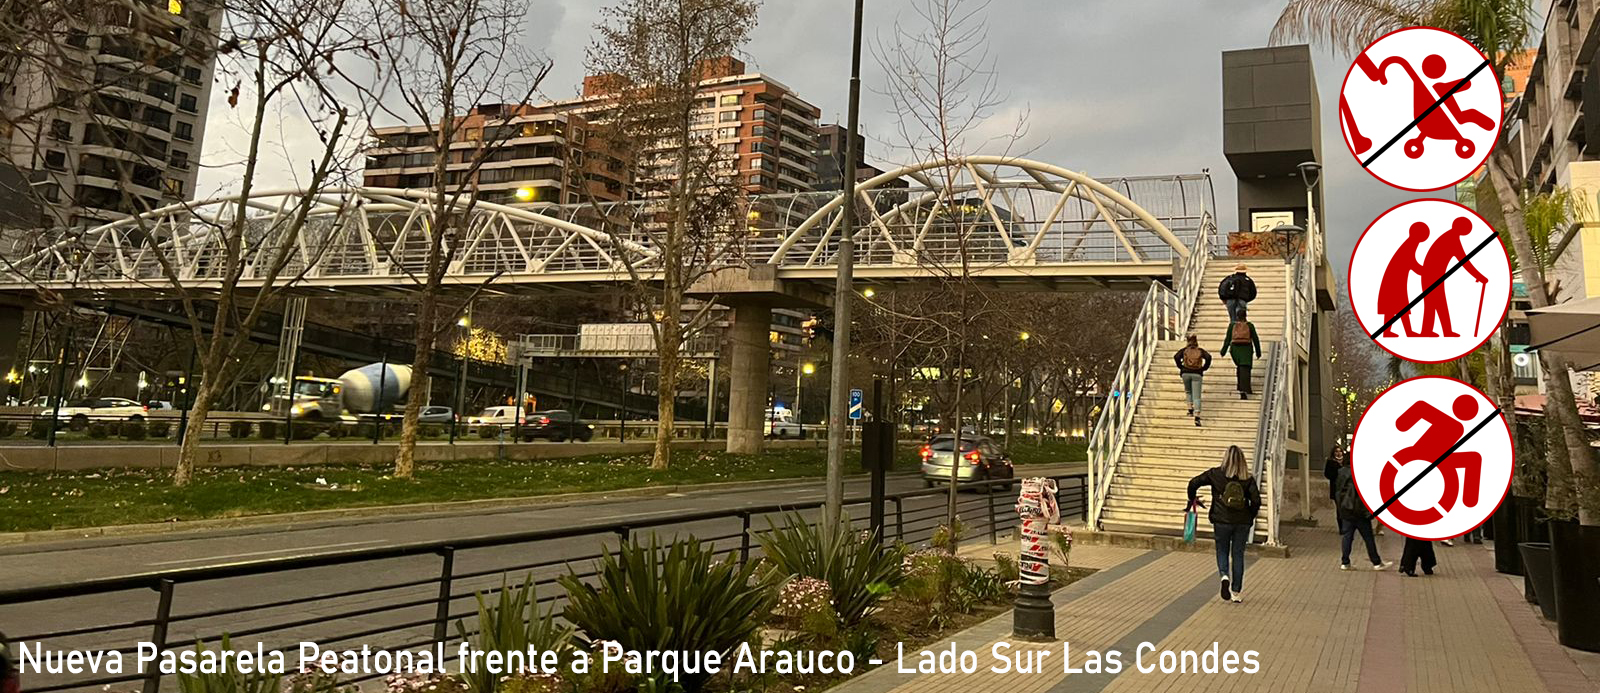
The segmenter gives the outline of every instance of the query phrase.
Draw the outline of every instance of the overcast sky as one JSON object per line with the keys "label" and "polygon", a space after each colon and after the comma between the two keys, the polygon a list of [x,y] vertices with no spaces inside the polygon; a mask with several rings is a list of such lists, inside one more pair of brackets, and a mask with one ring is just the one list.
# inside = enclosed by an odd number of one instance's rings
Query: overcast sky
{"label": "overcast sky", "polygon": [[[988,9],[990,53],[995,62],[1005,103],[995,117],[1009,121],[1023,108],[1029,113],[1029,138],[1019,145],[1030,157],[1101,177],[1190,173],[1209,169],[1214,180],[1219,221],[1224,230],[1237,229],[1233,176],[1221,152],[1220,52],[1264,45],[1282,3],[1262,0],[1190,0],[1155,3],[1118,0],[993,0]],[[849,63],[850,0],[767,0],[745,58],[752,68],[783,82],[823,110],[823,122],[844,121]],[[1360,170],[1341,141],[1336,117],[1337,93],[1349,60],[1315,49],[1316,77],[1321,95],[1326,183],[1326,221],[1333,261],[1341,268],[1361,231],[1382,211],[1415,195],[1388,188]],[[548,55],[555,65],[544,90],[551,99],[573,97],[583,74],[583,55],[598,15],[599,0],[528,0],[527,45]],[[207,132],[204,173],[198,191],[201,195],[225,189],[238,175],[224,163],[237,160],[242,127],[217,88]],[[874,91],[883,84],[882,72],[869,51],[864,60],[863,132],[870,138],[893,139],[895,120],[887,99]],[[889,30],[895,18],[914,23],[909,0],[868,0],[866,42]],[[288,121],[273,131],[279,155],[310,135],[303,126]],[[280,160],[265,166],[276,183],[293,186],[293,178]],[[869,142],[869,161],[891,153]]]}

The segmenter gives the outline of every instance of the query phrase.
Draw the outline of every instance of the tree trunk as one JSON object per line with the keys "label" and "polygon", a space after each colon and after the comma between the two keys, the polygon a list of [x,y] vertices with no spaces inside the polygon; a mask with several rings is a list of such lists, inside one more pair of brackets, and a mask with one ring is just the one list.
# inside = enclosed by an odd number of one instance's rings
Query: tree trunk
{"label": "tree trunk", "polygon": [[666,298],[662,307],[662,316],[659,332],[658,350],[659,372],[657,426],[655,444],[651,465],[651,469],[664,470],[669,468],[675,423],[675,398],[679,371],[681,365],[679,347],[683,335],[679,322],[681,315],[681,302]]}
{"label": "tree trunk", "polygon": [[[415,357],[413,361],[410,387],[402,421],[402,428],[393,475],[397,478],[410,479],[414,477],[415,463],[415,447],[420,431],[420,412],[427,402],[431,391],[429,368],[437,339],[433,326],[436,309],[437,297],[429,291],[422,296],[417,315]],[[518,392],[517,416],[521,418],[522,412],[520,396]]]}
{"label": "tree trunk", "polygon": [[[1512,239],[1522,278],[1533,306],[1537,308],[1549,306],[1552,302],[1522,212],[1521,201],[1511,179],[1509,155],[1503,148],[1492,156],[1489,179],[1501,204],[1507,233]],[[1541,358],[1545,371],[1549,399],[1562,430],[1572,475],[1580,479],[1593,479],[1596,465],[1594,456],[1587,442],[1586,431],[1579,417],[1570,379],[1570,365],[1564,357],[1553,351],[1541,351]],[[1593,508],[1580,508],[1580,522],[1585,525],[1600,525],[1600,513]]]}
{"label": "tree trunk", "polygon": [[183,440],[181,444],[174,476],[174,485],[180,487],[186,486],[192,481],[205,424],[212,407],[212,401],[216,394],[218,378],[203,377],[195,396],[189,413]]}

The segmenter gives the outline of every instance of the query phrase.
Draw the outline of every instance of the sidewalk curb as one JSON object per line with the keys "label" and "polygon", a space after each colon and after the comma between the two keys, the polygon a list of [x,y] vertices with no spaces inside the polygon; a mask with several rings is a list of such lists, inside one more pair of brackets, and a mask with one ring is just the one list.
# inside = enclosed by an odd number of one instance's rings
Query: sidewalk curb
{"label": "sidewalk curb", "polygon": [[[455,515],[512,512],[534,507],[553,508],[607,498],[663,496],[678,493],[788,487],[822,482],[822,475],[756,480],[646,486],[599,491],[430,503],[372,506],[180,521],[5,533],[0,533],[0,555],[26,552],[31,545],[98,538],[126,540],[107,542],[104,547],[162,540],[161,536],[212,530],[237,530],[273,531],[377,523],[397,519],[443,518]],[[1037,464],[1039,473],[1050,474],[1068,470],[1081,463]],[[917,477],[920,471],[889,472],[888,479]],[[856,473],[843,476],[846,481],[868,479],[868,474]]]}

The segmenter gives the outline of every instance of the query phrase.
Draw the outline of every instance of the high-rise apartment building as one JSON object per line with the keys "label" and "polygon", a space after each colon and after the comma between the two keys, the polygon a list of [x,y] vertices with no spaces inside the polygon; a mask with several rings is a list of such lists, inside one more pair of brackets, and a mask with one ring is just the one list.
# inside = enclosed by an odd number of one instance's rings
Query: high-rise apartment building
{"label": "high-rise apartment building", "polygon": [[[814,151],[816,184],[814,190],[838,191],[843,189],[842,183],[848,144],[848,127],[836,124],[829,124],[820,126]],[[882,169],[866,163],[866,142],[864,137],[858,134],[856,138],[858,156],[854,169],[857,183],[885,173]],[[892,182],[884,187],[903,188],[910,184],[902,179]]]}
{"label": "high-rise apartment building", "polygon": [[[626,198],[632,175],[631,166],[606,138],[595,135],[592,125],[581,114],[553,112],[547,105],[481,105],[471,110],[456,127],[447,169],[446,189],[455,191],[481,157],[472,187],[478,200],[532,209],[560,204],[621,201]],[[431,189],[434,185],[435,129],[422,124],[374,129],[375,147],[369,154],[364,175],[366,187]]]}
{"label": "high-rise apartment building", "polygon": [[220,8],[194,0],[139,0],[132,7],[114,6],[90,24],[66,27],[33,59],[21,61],[0,76],[0,107],[7,114],[0,139],[10,163],[26,172],[39,198],[46,202],[45,223],[70,226],[96,225],[193,197],[211,87]]}

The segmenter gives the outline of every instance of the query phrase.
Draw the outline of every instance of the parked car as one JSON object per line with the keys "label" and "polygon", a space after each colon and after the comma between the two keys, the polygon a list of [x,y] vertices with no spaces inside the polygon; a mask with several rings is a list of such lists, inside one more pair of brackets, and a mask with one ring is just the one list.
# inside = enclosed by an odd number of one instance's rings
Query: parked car
{"label": "parked car", "polygon": [[565,410],[551,410],[542,412],[536,412],[529,416],[522,430],[523,438],[529,441],[542,438],[554,442],[560,442],[570,439],[588,443],[593,437],[594,427],[590,424],[575,417],[572,412]]}
{"label": "parked car", "polygon": [[132,400],[114,397],[103,397],[70,402],[59,410],[58,420],[65,421],[75,430],[83,428],[91,421],[143,421],[148,410],[146,406]]}
{"label": "parked car", "polygon": [[419,422],[426,424],[448,424],[455,420],[455,416],[453,410],[446,406],[430,405],[424,407],[419,414]]}
{"label": "parked car", "polygon": [[919,449],[922,462],[921,471],[926,485],[930,487],[942,482],[947,483],[953,473],[958,482],[965,482],[985,480],[1006,480],[1000,487],[1006,490],[1011,488],[1015,470],[1009,458],[995,442],[986,436],[962,434],[961,447],[958,464],[955,448],[955,435],[943,434],[933,438]]}
{"label": "parked car", "polygon": [[152,400],[145,403],[146,411],[172,411],[176,409],[171,401]]}

